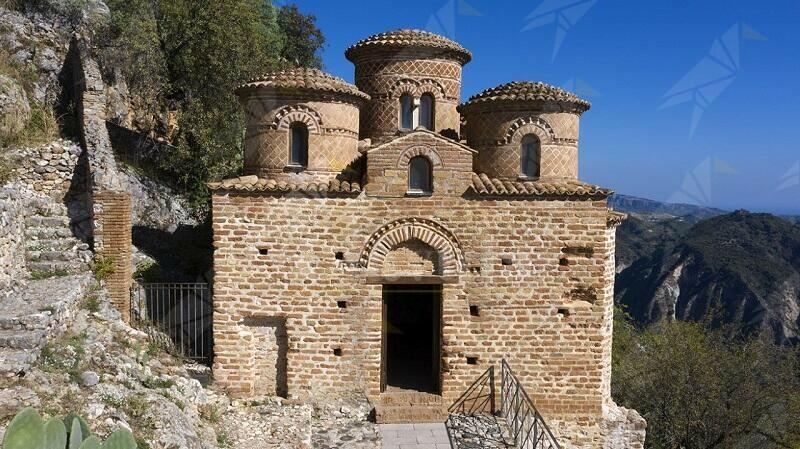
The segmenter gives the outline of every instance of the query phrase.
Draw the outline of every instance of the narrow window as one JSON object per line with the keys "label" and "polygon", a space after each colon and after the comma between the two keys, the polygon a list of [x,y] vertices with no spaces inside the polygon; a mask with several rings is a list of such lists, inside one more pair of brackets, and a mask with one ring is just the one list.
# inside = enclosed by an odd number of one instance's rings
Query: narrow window
{"label": "narrow window", "polygon": [[432,190],[432,171],[430,162],[425,156],[415,156],[409,160],[409,174],[408,191],[414,193],[430,193]]}
{"label": "narrow window", "polygon": [[400,98],[400,129],[412,129],[413,125],[413,100],[410,94],[403,94]]}
{"label": "narrow window", "polygon": [[537,178],[540,176],[540,143],[538,137],[533,134],[527,134],[522,138],[521,145],[521,172],[524,177]]}
{"label": "narrow window", "polygon": [[307,126],[303,123],[299,122],[295,122],[290,127],[290,145],[291,149],[290,160],[290,165],[297,166],[306,167],[308,163],[308,141],[309,135]]}
{"label": "narrow window", "polygon": [[429,130],[433,130],[434,128],[433,117],[434,119],[434,97],[430,94],[423,94],[420,100],[419,123],[420,125]]}

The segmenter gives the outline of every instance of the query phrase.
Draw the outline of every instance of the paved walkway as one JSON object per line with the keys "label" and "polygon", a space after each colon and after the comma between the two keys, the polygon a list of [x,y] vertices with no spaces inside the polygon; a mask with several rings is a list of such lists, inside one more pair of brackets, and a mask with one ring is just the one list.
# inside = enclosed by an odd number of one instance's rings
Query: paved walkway
{"label": "paved walkway", "polygon": [[444,423],[418,423],[416,424],[381,424],[379,428],[382,439],[382,449],[452,449]]}

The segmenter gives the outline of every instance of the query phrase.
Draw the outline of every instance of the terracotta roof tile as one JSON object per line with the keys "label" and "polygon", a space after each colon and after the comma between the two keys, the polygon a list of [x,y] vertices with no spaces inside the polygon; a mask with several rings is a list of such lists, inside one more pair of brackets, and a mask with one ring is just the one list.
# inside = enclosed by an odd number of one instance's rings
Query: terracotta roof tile
{"label": "terracotta roof tile", "polygon": [[591,107],[589,102],[580,98],[575,94],[542,82],[515,81],[487,89],[471,97],[466,102],[459,105],[458,110],[462,111],[471,107],[492,102],[504,102],[508,101],[521,102],[555,103],[566,106],[569,110],[580,113],[584,112]]}
{"label": "terracotta roof tile", "polygon": [[370,100],[369,95],[361,91],[355,86],[341,79],[314,68],[296,68],[282,71],[269,72],[259,77],[254,78],[243,84],[236,89],[237,94],[253,89],[264,87],[286,90],[303,89],[312,91],[329,92],[348,95],[361,100]]}
{"label": "terracotta roof tile", "polygon": [[214,182],[207,184],[212,191],[268,192],[281,193],[297,192],[306,193],[337,194],[358,194],[361,190],[361,184],[355,181],[347,181],[333,180],[329,182],[295,182],[277,181],[273,179],[258,178],[257,176],[245,176],[241,177],[229,179],[218,182]]}
{"label": "terracotta roof tile", "polygon": [[390,48],[404,48],[408,47],[440,49],[451,53],[452,57],[460,62],[462,65],[468,63],[472,57],[471,53],[465,48],[456,42],[446,37],[423,30],[413,29],[399,29],[396,30],[377,34],[370,36],[358,42],[346,49],[345,55],[348,60],[355,62],[359,54],[366,50],[385,47]]}
{"label": "terracotta roof tile", "polygon": [[475,193],[480,195],[503,196],[609,196],[613,191],[594,185],[575,180],[533,181],[510,181],[491,178],[484,174],[473,173],[470,189]]}

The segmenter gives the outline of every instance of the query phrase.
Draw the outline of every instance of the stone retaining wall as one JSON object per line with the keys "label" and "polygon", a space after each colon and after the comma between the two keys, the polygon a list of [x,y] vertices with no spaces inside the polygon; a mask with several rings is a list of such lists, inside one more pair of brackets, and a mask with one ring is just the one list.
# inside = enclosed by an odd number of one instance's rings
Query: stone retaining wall
{"label": "stone retaining wall", "polygon": [[22,283],[22,279],[26,276],[24,253],[24,225],[25,215],[20,185],[8,184],[0,189],[0,291],[3,297],[18,290]]}
{"label": "stone retaining wall", "polygon": [[67,141],[60,140],[37,148],[18,148],[10,151],[9,156],[15,163],[15,177],[26,187],[49,196],[61,199],[70,191],[78,162],[82,150],[78,144]]}

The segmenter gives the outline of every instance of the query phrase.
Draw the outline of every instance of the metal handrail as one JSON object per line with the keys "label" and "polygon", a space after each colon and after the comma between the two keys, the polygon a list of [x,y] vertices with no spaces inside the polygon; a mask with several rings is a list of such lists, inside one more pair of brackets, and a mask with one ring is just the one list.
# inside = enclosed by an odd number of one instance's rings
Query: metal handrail
{"label": "metal handrail", "polygon": [[506,361],[502,358],[501,367],[501,401],[500,414],[505,420],[510,430],[515,446],[521,449],[561,449],[559,445],[543,418],[534,405],[531,399]]}
{"label": "metal handrail", "polygon": [[[477,412],[485,412],[487,404],[492,415],[496,413],[495,407],[494,366],[490,366],[448,409],[448,413],[455,413],[463,415],[471,415]],[[485,391],[488,385],[488,392]],[[469,406],[466,405],[469,401]]]}

